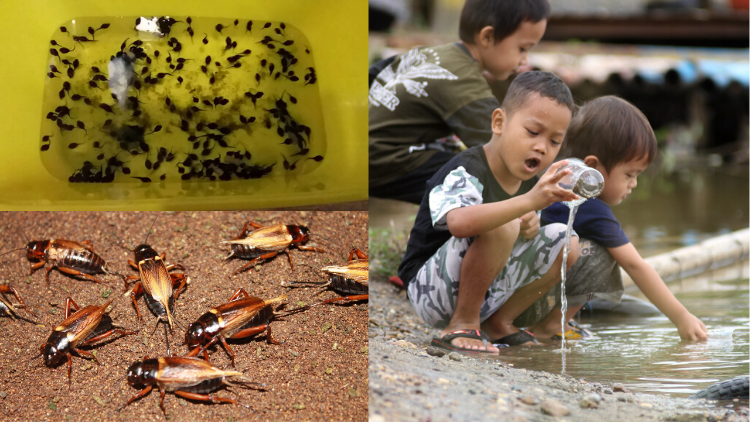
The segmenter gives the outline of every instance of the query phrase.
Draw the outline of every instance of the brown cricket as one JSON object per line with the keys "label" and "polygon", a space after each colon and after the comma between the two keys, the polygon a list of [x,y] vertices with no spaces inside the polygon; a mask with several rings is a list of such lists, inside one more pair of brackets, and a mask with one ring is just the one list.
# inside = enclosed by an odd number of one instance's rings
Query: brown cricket
{"label": "brown cricket", "polygon": [[[297,249],[324,252],[320,249],[303,245],[309,238],[310,232],[307,227],[299,225],[287,225],[281,224],[265,227],[254,222],[246,222],[240,235],[234,239],[222,243],[230,243],[232,251],[224,260],[235,257],[251,260],[234,272],[232,276],[246,270],[259,261],[264,262],[283,252],[287,254],[292,269],[294,268],[289,249],[294,244]],[[248,234],[248,225],[255,229]]]}
{"label": "brown cricket", "polygon": [[[166,329],[167,323],[172,331],[174,323],[173,317],[175,301],[186,285],[189,279],[185,273],[169,273],[174,269],[186,270],[179,264],[166,265],[165,260],[166,254],[159,255],[152,247],[146,244],[141,244],[135,248],[134,253],[136,262],[128,260],[129,264],[140,273],[125,278],[126,288],[129,281],[138,280],[133,287],[129,294],[136,310],[139,322],[142,318],[136,300],[138,296],[143,295],[148,307],[157,318],[157,326],[159,321],[165,322],[165,333],[167,345],[167,353],[171,354]],[[177,290],[174,289],[174,285],[178,285]]]}
{"label": "brown cricket", "polygon": [[[344,264],[340,265],[328,266],[320,269],[328,274],[329,280],[322,286],[326,288],[319,293],[322,293],[329,288],[340,294],[345,296],[328,299],[308,306],[308,307],[340,301],[349,300],[353,301],[366,300],[369,298],[368,288],[369,280],[369,259],[362,251],[355,247],[351,251],[348,259]],[[301,283],[305,284],[311,282],[295,282],[295,284]]]}
{"label": "brown cricket", "polygon": [[146,395],[156,386],[160,392],[160,407],[165,414],[164,398],[167,391],[187,399],[213,403],[223,403],[238,404],[250,409],[250,406],[239,403],[233,399],[217,397],[210,393],[226,386],[236,386],[246,388],[254,388],[250,385],[262,386],[263,385],[243,379],[232,381],[227,380],[227,377],[242,376],[242,372],[222,370],[201,359],[188,357],[162,357],[155,359],[146,359],[134,362],[128,369],[128,382],[132,387],[146,386],[136,394],[130,398],[123,408]]}
{"label": "brown cricket", "polygon": [[[65,301],[65,320],[56,327],[47,340],[40,348],[40,353],[43,357],[46,365],[51,367],[60,363],[63,359],[67,359],[69,383],[71,378],[72,364],[72,352],[82,357],[92,358],[97,364],[101,364],[95,355],[79,348],[104,339],[114,334],[127,335],[137,334],[131,331],[112,326],[112,319],[105,313],[107,308],[112,302],[114,297],[101,306],[90,305],[81,309],[69,296]],[[71,307],[75,308],[75,312],[71,314]]]}
{"label": "brown cricket", "polygon": [[204,314],[195,322],[189,325],[186,334],[186,344],[191,350],[186,356],[191,357],[203,352],[205,359],[209,361],[207,349],[218,342],[222,344],[232,360],[232,366],[235,366],[235,355],[225,339],[240,339],[249,337],[266,331],[266,339],[267,343],[280,344],[272,339],[270,323],[274,320],[291,314],[297,311],[278,312],[273,309],[273,305],[284,300],[286,295],[267,300],[249,296],[244,289],[238,288],[228,302],[213,308]]}

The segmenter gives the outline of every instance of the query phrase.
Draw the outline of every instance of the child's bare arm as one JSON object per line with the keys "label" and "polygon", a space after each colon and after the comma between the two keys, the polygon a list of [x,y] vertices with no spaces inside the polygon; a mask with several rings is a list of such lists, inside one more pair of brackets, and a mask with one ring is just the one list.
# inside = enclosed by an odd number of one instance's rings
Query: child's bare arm
{"label": "child's bare arm", "polygon": [[468,206],[453,209],[447,213],[447,224],[451,235],[457,238],[465,238],[482,234],[501,226],[502,226],[528,212],[530,205],[527,199],[522,196],[518,196],[504,201]]}
{"label": "child's bare arm", "polygon": [[608,249],[611,254],[620,266],[628,273],[639,288],[654,305],[660,310],[675,324],[682,339],[689,340],[704,340],[708,338],[707,330],[704,324],[687,310],[674,296],[657,273],[639,254],[631,242],[622,246]]}
{"label": "child's bare arm", "polygon": [[463,238],[479,235],[506,224],[531,212],[543,209],[555,202],[575,200],[579,197],[568,190],[562,188],[557,184],[561,178],[570,171],[566,170],[555,174],[558,169],[567,164],[567,159],[551,165],[532,189],[524,195],[517,196],[504,201],[456,208],[447,213],[446,220],[449,230],[454,237]]}

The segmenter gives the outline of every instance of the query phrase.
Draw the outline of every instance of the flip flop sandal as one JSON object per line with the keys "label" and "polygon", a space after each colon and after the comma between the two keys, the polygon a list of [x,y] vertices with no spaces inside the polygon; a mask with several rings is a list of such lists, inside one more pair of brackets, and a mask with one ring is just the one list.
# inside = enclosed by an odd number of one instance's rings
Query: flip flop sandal
{"label": "flip flop sandal", "polygon": [[[565,334],[565,339],[568,340],[578,340],[582,339],[587,336],[581,331],[577,330],[568,330]],[[557,333],[550,338],[553,340],[560,340],[562,339],[562,335],[561,333]]]}
{"label": "flip flop sandal", "polygon": [[451,343],[454,338],[467,338],[471,339],[482,340],[485,348],[489,342],[489,338],[486,333],[479,330],[457,330],[445,335],[441,338],[434,337],[431,342],[431,346],[453,352],[472,354],[479,354],[483,353],[492,354],[497,354],[495,352],[484,350],[469,349],[456,346]]}
{"label": "flip flop sandal", "polygon": [[[593,333],[584,328],[578,323],[574,320],[569,320],[567,324],[574,328],[573,330],[568,330],[565,334],[565,340],[578,340],[590,337],[594,337]],[[562,333],[557,333],[551,338],[554,340],[562,340]]]}
{"label": "flip flop sandal", "polygon": [[585,337],[595,337],[595,335],[590,331],[583,327],[576,321],[572,319],[568,321],[568,324],[572,327],[581,332],[581,334]]}
{"label": "flip flop sandal", "polygon": [[499,348],[520,345],[522,345],[530,341],[537,345],[540,344],[532,333],[526,330],[522,330],[520,331],[490,342],[495,346]]}
{"label": "flip flop sandal", "polygon": [[404,289],[404,285],[402,280],[397,276],[393,276],[389,278],[389,282],[394,286],[400,289]]}

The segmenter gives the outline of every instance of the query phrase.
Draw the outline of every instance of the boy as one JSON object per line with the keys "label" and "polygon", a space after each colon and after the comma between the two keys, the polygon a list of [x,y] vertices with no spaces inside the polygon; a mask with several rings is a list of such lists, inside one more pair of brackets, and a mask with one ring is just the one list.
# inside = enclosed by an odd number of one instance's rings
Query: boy
{"label": "boy", "polygon": [[397,199],[419,204],[425,192],[425,182],[456,154],[444,149],[445,144],[435,140],[455,135],[468,147],[484,144],[490,137],[490,116],[499,106],[482,72],[504,81],[521,66],[526,64],[528,51],[538,43],[545,31],[550,8],[547,0],[467,0],[462,10],[459,29],[460,42],[440,46],[417,48],[396,58],[382,61],[372,67],[382,70],[371,84],[369,96],[369,175],[370,196]]}
{"label": "boy", "polygon": [[[567,275],[571,286],[567,295],[569,306],[569,317],[575,314],[589,299],[592,292],[606,299],[618,302],[623,288],[618,265],[626,271],[646,297],[676,325],[681,338],[688,340],[705,340],[708,336],[706,326],[697,318],[688,312],[669,290],[656,271],[643,260],[624,233],[609,207],[617,205],[626,198],[637,185],[637,176],[649,166],[657,152],[656,138],[647,119],[636,107],[624,100],[613,96],[604,96],[591,101],[582,107],[573,119],[567,133],[562,156],[581,158],[588,166],[596,169],[603,175],[605,182],[604,189],[598,198],[588,200],[580,205],[573,224],[574,229],[580,237],[580,244],[583,252],[579,260]],[[554,204],[542,212],[542,222],[567,224],[569,210],[564,204]]]}
{"label": "boy", "polygon": [[[497,353],[497,348],[486,343],[524,344],[535,340],[534,336],[513,326],[511,321],[559,280],[565,225],[555,224],[539,229],[537,211],[555,202],[577,199],[577,195],[558,186],[557,182],[570,170],[555,173],[566,161],[553,164],[541,179],[536,176],[555,160],[570,121],[574,104],[568,87],[555,75],[549,72],[525,72],[516,77],[510,86],[501,108],[494,111],[491,124],[492,136],[488,144],[468,149],[454,157],[427,182],[427,193],[421,203],[399,271],[410,300],[418,315],[428,324],[443,329],[442,338],[433,339],[434,346],[456,351]],[[567,257],[570,266],[576,261],[578,255],[574,252]]]}

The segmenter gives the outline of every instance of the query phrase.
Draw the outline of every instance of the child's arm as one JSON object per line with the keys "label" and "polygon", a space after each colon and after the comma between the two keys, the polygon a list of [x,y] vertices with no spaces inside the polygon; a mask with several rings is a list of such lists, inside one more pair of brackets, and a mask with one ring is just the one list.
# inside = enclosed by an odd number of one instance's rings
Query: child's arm
{"label": "child's arm", "polygon": [[670,319],[677,326],[680,337],[685,340],[704,340],[708,338],[706,326],[696,317],[689,312],[674,296],[665,284],[659,275],[639,254],[631,242],[621,246],[607,249],[617,262],[631,277],[638,287],[652,303]]}
{"label": "child's arm", "polygon": [[449,230],[454,237],[465,238],[479,235],[506,224],[532,211],[540,210],[558,201],[568,201],[578,199],[577,195],[568,190],[561,188],[557,182],[570,171],[566,169],[555,175],[556,170],[567,164],[568,160],[563,160],[551,165],[532,189],[525,194],[502,201],[456,208],[448,212],[446,221]]}

